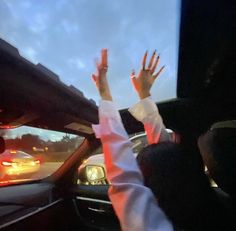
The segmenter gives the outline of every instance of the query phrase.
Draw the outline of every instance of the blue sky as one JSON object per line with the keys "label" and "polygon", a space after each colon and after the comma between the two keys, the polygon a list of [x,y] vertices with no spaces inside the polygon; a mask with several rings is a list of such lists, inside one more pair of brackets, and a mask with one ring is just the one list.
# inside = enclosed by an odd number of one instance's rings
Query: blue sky
{"label": "blue sky", "polygon": [[97,103],[99,98],[95,88],[90,78],[91,74],[95,72],[94,59],[99,56],[100,49],[105,47],[109,49],[109,80],[114,98],[119,108],[125,108],[135,103],[138,99],[130,83],[129,75],[132,69],[139,70],[140,60],[146,50],[156,50],[161,56],[161,65],[166,65],[165,71],[153,86],[152,95],[155,101],[174,98],[176,94],[176,84],[179,26],[179,16],[180,0],[121,0],[117,1],[105,0],[0,0],[0,37],[19,49],[20,54],[36,64],[40,63],[59,75],[61,80],[68,85],[73,85],[82,91],[87,98],[93,98]]}

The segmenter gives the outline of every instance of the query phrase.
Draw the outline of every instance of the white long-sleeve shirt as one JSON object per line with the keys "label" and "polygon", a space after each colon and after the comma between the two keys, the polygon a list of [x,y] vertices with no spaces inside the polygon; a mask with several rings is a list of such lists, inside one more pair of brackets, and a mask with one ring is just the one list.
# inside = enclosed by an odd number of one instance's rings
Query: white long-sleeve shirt
{"label": "white long-sleeve shirt", "polygon": [[146,132],[147,136],[147,139],[149,144],[158,143],[158,142],[171,140],[171,136],[170,135],[166,130],[165,126],[160,115],[157,107],[154,101],[149,97],[143,99],[129,109],[129,111],[136,119],[144,124],[144,128]]}
{"label": "white long-sleeve shirt", "polygon": [[[111,101],[101,101],[99,108],[99,125],[92,125],[97,138],[100,138],[102,142],[106,168],[107,173],[107,177],[111,184],[108,194],[119,220],[123,231],[173,231],[173,226],[159,206],[155,197],[150,189],[144,186],[143,177],[132,151],[131,143],[127,134],[123,126],[119,112]],[[156,106],[152,107],[153,111],[152,112],[147,104],[152,104],[152,100],[148,98],[141,101],[129,110],[139,120],[143,121],[147,134],[149,143],[158,142],[163,137],[170,138],[165,133],[163,123]],[[150,135],[151,130],[157,135]]]}

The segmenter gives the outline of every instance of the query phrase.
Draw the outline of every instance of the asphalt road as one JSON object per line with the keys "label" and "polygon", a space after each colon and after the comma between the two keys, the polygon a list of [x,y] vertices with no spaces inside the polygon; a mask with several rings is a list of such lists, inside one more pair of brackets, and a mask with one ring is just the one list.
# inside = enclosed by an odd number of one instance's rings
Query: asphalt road
{"label": "asphalt road", "polygon": [[31,176],[31,179],[41,179],[46,177],[50,175],[58,169],[63,163],[64,162],[46,162],[42,164],[41,165],[39,171],[35,173]]}

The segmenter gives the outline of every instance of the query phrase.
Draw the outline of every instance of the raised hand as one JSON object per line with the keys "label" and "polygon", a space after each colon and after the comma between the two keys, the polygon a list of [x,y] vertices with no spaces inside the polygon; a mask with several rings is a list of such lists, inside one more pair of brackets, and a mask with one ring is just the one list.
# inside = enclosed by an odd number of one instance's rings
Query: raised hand
{"label": "raised hand", "polygon": [[132,71],[131,76],[131,81],[134,88],[139,96],[140,99],[146,98],[146,97],[150,96],[150,90],[153,84],[156,79],[160,74],[164,68],[164,66],[163,66],[155,73],[157,67],[159,62],[160,56],[156,56],[156,51],[154,51],[152,55],[147,68],[146,67],[146,63],[148,52],[145,52],[142,62],[142,67],[137,77],[136,76],[134,71]]}
{"label": "raised hand", "polygon": [[102,99],[112,101],[112,97],[110,91],[108,83],[107,78],[108,62],[108,58],[107,60],[108,54],[107,49],[102,49],[101,52],[101,59],[96,62],[97,72],[96,74],[92,74],[92,78]]}

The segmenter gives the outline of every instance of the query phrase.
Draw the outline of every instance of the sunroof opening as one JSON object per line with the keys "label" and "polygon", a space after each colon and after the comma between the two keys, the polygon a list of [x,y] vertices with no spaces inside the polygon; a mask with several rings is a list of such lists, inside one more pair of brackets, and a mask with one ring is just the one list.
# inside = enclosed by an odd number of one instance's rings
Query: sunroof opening
{"label": "sunroof opening", "polygon": [[109,79],[114,98],[119,108],[125,108],[135,103],[138,99],[132,88],[129,75],[132,69],[139,70],[141,57],[146,50],[152,52],[155,48],[160,55],[160,65],[165,65],[165,70],[154,85],[152,91],[152,97],[158,102],[176,97],[177,68],[178,56],[180,9],[180,0],[148,0],[142,1],[132,0],[128,1],[124,0],[115,1],[103,0],[96,1],[76,0],[69,1],[61,0],[43,1],[9,0],[0,2],[0,20],[5,23],[0,23],[0,36],[19,49],[20,54],[36,64],[41,63],[60,76],[61,81],[69,85],[73,85],[82,91],[86,97],[91,98],[98,102],[99,98],[90,77],[95,70],[94,59],[99,56],[100,48],[109,48]]}

